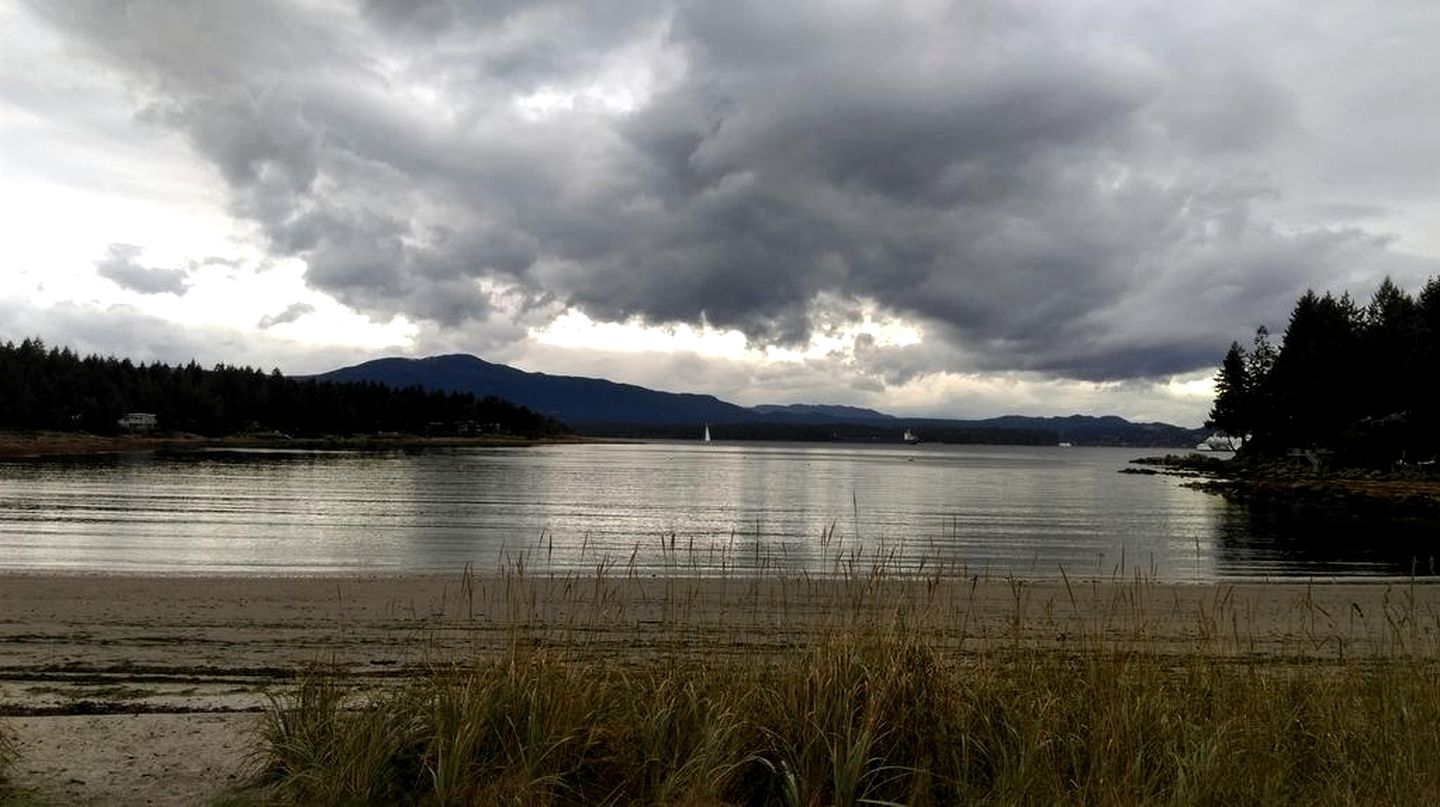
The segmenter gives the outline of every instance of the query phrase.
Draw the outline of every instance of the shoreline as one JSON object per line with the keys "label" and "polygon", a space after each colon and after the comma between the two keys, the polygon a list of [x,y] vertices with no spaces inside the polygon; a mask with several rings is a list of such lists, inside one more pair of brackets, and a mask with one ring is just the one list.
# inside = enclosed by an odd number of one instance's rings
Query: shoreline
{"label": "shoreline", "polygon": [[[39,456],[77,456],[155,451],[182,451],[216,449],[270,449],[362,451],[403,450],[437,447],[517,447],[563,444],[612,444],[668,442],[673,438],[601,436],[575,434],[533,438],[506,435],[456,436],[431,437],[395,434],[310,437],[294,437],[260,434],[207,437],[188,433],[140,434],[105,436],[79,432],[43,431],[9,431],[0,429],[0,459]],[[958,446],[1027,446],[1031,444],[1003,443],[952,443]],[[1140,452],[1157,448],[1153,446],[1133,446],[1097,445],[1091,447],[1129,449]],[[787,443],[787,440],[735,440],[726,443]],[[872,441],[838,441],[844,445],[876,445]],[[803,444],[824,445],[832,442],[804,440]]]}
{"label": "shoreline", "polygon": [[15,675],[30,679],[44,672],[138,674],[146,667],[285,670],[325,657],[391,666],[414,661],[409,640],[422,635],[434,640],[425,656],[498,647],[519,634],[568,640],[588,649],[626,652],[636,640],[681,638],[693,645],[722,634],[742,652],[809,640],[837,627],[881,623],[895,616],[931,624],[936,637],[961,647],[971,641],[1009,635],[1020,620],[1028,637],[1047,645],[1046,631],[1055,627],[1105,629],[1144,621],[1154,635],[1181,648],[1196,638],[1196,617],[1223,609],[1248,647],[1262,653],[1279,649],[1296,634],[1298,617],[1325,622],[1348,640],[1363,641],[1379,615],[1403,602],[1430,622],[1424,629],[1440,632],[1440,579],[1192,583],[1145,580],[918,578],[861,575],[854,578],[761,577],[709,578],[442,573],[309,576],[246,576],[0,572],[0,705],[32,700],[14,688]]}
{"label": "shoreline", "polygon": [[1387,472],[1356,469],[1309,468],[1296,461],[1276,460],[1256,464],[1234,459],[1223,460],[1192,452],[1136,458],[1121,473],[1172,476],[1188,479],[1183,486],[1220,496],[1237,502],[1303,504],[1353,508],[1369,514],[1394,517],[1440,518],[1440,477],[1433,470],[1411,467]]}
{"label": "shoreline", "polygon": [[270,690],[288,684],[299,670],[321,663],[362,684],[422,671],[431,666],[504,651],[519,640],[585,656],[632,660],[652,653],[764,655],[810,644],[840,630],[881,629],[897,620],[921,628],[948,652],[974,653],[1017,642],[1036,650],[1068,652],[1076,636],[1123,645],[1141,628],[1155,652],[1235,658],[1337,657],[1381,647],[1397,613],[1408,613],[1425,635],[1440,635],[1440,580],[1165,583],[1142,579],[1114,580],[935,578],[635,578],[577,573],[566,576],[439,574],[261,577],[19,573],[0,571],[0,715],[168,712],[225,712],[259,707]]}
{"label": "shoreline", "polygon": [[[279,581],[330,583],[447,580],[460,573],[437,569],[391,569],[383,570],[343,569],[307,571],[278,571],[197,569],[193,570],[135,569],[99,570],[84,568],[46,567],[42,568],[0,568],[0,585],[11,579],[69,579],[80,580]],[[1203,579],[1174,579],[1141,577],[1144,585],[1180,588],[1249,587],[1266,588],[1302,586],[1377,586],[1440,585],[1440,575],[1422,574],[1352,574],[1322,575],[1242,575]],[[613,581],[651,584],[669,581],[683,585],[815,585],[851,583],[844,573],[816,573],[799,570],[749,575],[742,573],[702,575],[636,574],[621,573],[612,577]],[[986,586],[1004,585],[1037,586],[1062,585],[1068,579],[1072,585],[1132,586],[1137,582],[1128,570],[1125,576],[1073,573],[1061,570],[1053,572],[1016,574],[991,571],[946,575],[947,586],[979,580]],[[562,582],[594,574],[589,567],[582,568],[528,570],[524,573],[530,582]],[[886,570],[880,572],[889,584],[922,585],[934,579],[933,574]],[[476,578],[501,579],[508,573],[502,569],[471,572]]]}
{"label": "shoreline", "polygon": [[263,435],[237,435],[222,437],[206,437],[192,434],[128,435],[110,437],[85,433],[57,432],[20,432],[0,431],[0,458],[57,457],[136,453],[159,451],[191,451],[235,449],[322,451],[376,451],[463,447],[524,447],[540,445],[599,442],[576,436],[535,438],[503,435],[426,437],[413,435],[368,435],[297,438]]}

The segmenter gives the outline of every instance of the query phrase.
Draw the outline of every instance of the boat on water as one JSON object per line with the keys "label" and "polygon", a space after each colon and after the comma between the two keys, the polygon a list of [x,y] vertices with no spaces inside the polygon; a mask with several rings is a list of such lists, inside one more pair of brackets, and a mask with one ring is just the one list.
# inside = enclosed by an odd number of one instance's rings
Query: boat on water
{"label": "boat on water", "polygon": [[902,438],[903,442],[907,444],[918,444],[920,441],[919,436],[911,430],[908,429],[904,431]]}
{"label": "boat on water", "polygon": [[702,442],[712,442],[712,438],[708,424],[704,428]]}
{"label": "boat on water", "polygon": [[1215,452],[1235,452],[1241,445],[1244,439],[1216,433],[1207,438],[1196,446],[1196,451]]}
{"label": "boat on water", "polygon": [[1070,442],[1063,441],[1058,443],[1058,447],[1065,448],[1070,448],[1074,445]]}

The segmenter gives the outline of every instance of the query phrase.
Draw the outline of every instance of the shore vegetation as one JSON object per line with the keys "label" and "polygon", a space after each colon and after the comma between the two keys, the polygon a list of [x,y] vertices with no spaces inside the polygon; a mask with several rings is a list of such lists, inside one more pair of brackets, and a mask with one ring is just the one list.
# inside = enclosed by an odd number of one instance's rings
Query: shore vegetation
{"label": "shore vegetation", "polygon": [[17,755],[14,739],[5,723],[0,722],[0,794],[2,794],[9,785],[9,779],[10,771],[14,764]]}
{"label": "shore vegetation", "polygon": [[1259,328],[1248,351],[1237,341],[1229,347],[1216,377],[1216,398],[1206,426],[1246,439],[1240,455],[1248,459],[1294,454],[1334,466],[1390,469],[1400,465],[1433,465],[1440,454],[1440,393],[1431,381],[1440,367],[1440,277],[1435,277],[1414,297],[1386,277],[1367,305],[1359,305],[1346,294],[1308,292],[1297,301],[1278,346],[1271,343],[1267,329]]}
{"label": "shore vegetation", "polygon": [[[716,622],[712,611],[690,611],[694,593],[683,580],[656,581],[644,613],[628,610],[601,569],[596,579],[530,581],[522,571],[490,589],[511,628],[508,641],[385,683],[356,686],[335,670],[317,666],[272,699],[260,726],[254,780],[242,797],[269,804],[772,804],[777,805],[1435,803],[1440,791],[1440,616],[1410,587],[1398,586],[1379,613],[1332,613],[1312,602],[1296,604],[1294,631],[1262,650],[1247,629],[1243,609],[1218,591],[1210,604],[1188,614],[1182,639],[1147,616],[1148,581],[1111,588],[1108,602],[1084,602],[1102,590],[1064,581],[1068,601],[1032,608],[1024,581],[1014,581],[1014,616],[1002,630],[974,630],[970,607],[940,578],[875,569],[820,583],[796,579],[786,598]],[[594,645],[593,636],[628,629],[637,641]],[[576,599],[564,623],[555,623],[556,597]],[[803,602],[806,587],[829,601],[814,608]],[[783,626],[784,641],[765,641],[770,623]]]}
{"label": "shore vegetation", "polygon": [[389,434],[451,436],[502,434],[534,438],[561,435],[569,430],[556,421],[500,399],[411,387],[400,390],[374,383],[336,383],[286,377],[279,372],[224,365],[206,369],[193,362],[183,365],[133,363],[128,359],[79,355],[67,348],[48,348],[39,338],[28,338],[18,343],[0,343],[0,429],[116,435],[130,429],[153,433],[184,433],[213,437],[245,433],[269,435],[273,438]]}

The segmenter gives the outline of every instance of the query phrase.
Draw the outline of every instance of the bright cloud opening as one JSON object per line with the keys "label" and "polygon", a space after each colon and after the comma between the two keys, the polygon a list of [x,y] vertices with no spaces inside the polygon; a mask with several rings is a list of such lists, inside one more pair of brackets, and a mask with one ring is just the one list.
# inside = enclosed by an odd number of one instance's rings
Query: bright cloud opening
{"label": "bright cloud opening", "polygon": [[924,330],[912,323],[879,314],[873,305],[867,305],[858,317],[843,318],[820,315],[808,344],[797,348],[784,348],[771,345],[752,346],[741,331],[680,323],[661,325],[646,324],[637,319],[620,322],[599,322],[571,307],[545,326],[529,329],[530,338],[541,344],[558,347],[579,348],[627,353],[685,353],[714,358],[779,364],[852,357],[860,343],[872,348],[900,347],[921,344]]}

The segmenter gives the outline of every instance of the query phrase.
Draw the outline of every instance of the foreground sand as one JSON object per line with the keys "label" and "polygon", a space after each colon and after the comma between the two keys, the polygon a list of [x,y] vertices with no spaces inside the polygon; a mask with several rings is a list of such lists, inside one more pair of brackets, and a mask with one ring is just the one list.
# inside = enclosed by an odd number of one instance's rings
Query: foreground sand
{"label": "foreground sand", "polygon": [[18,783],[56,804],[200,804],[244,775],[250,734],[268,692],[282,692],[297,671],[311,665],[337,666],[356,681],[375,683],[474,654],[497,652],[519,640],[623,660],[657,650],[750,653],[781,652],[836,625],[903,618],[923,624],[958,653],[1005,647],[1016,641],[1063,651],[1079,641],[1116,641],[1143,634],[1147,649],[1266,657],[1277,661],[1360,653],[1391,636],[1396,619],[1412,619],[1415,629],[1433,637],[1440,611],[1440,585],[1427,583],[1264,583],[1193,585],[1135,582],[954,580],[681,580],[578,577],[456,576],[286,578],[0,575],[0,713],[21,741]]}

